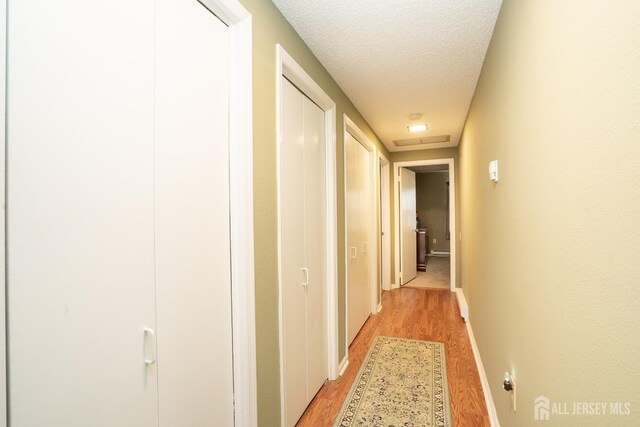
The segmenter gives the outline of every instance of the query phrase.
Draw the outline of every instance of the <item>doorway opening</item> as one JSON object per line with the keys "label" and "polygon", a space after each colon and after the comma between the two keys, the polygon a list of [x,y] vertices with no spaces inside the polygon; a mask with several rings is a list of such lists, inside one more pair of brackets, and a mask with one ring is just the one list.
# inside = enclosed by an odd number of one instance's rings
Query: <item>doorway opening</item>
{"label": "doorway opening", "polygon": [[456,290],[456,286],[455,175],[453,159],[440,159],[408,162],[399,162],[394,165],[394,175],[396,179],[395,203],[396,257],[396,283],[400,286]]}

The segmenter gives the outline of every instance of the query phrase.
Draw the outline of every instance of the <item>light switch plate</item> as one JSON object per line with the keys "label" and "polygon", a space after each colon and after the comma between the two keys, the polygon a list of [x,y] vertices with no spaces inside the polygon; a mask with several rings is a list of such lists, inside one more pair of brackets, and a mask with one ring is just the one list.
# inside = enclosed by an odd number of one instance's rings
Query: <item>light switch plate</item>
{"label": "light switch plate", "polygon": [[494,160],[489,163],[489,176],[490,180],[494,182],[498,182],[498,160]]}

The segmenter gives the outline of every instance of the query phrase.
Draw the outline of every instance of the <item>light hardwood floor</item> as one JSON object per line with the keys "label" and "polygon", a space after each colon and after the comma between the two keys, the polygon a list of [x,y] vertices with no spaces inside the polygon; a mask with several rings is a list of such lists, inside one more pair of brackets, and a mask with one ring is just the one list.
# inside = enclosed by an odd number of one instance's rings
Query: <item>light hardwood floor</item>
{"label": "light hardwood floor", "polygon": [[354,380],[374,336],[381,335],[443,342],[445,347],[450,393],[453,426],[481,427],[490,425],[480,381],[469,340],[464,323],[460,316],[455,295],[447,290],[408,288],[402,288],[393,291],[383,292],[382,302],[383,308],[380,314],[369,318],[349,349],[349,365],[343,376],[336,380],[327,382],[318,393],[299,421],[297,426],[331,426],[341,407],[351,385]]}

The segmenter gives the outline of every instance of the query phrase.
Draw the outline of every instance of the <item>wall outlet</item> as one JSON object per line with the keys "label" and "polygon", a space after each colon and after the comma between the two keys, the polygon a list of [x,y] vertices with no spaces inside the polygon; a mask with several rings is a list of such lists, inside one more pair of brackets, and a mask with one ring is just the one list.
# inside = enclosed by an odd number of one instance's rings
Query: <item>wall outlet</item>
{"label": "wall outlet", "polygon": [[510,406],[513,412],[516,412],[516,393],[517,389],[516,387],[515,378],[512,372],[507,371],[504,376],[503,385],[504,390],[509,393],[510,402]]}
{"label": "wall outlet", "polygon": [[435,237],[433,240],[433,244],[436,244],[437,243],[437,239]]}

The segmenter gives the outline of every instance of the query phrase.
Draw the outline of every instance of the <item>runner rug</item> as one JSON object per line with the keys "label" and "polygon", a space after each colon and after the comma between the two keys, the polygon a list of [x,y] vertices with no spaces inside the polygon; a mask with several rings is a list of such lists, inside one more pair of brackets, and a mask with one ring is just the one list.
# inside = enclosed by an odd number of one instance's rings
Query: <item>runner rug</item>
{"label": "runner rug", "polygon": [[341,409],[333,427],[368,426],[400,427],[411,426],[451,426],[451,418],[445,356],[444,343],[380,336],[376,336],[373,341],[366,357]]}

